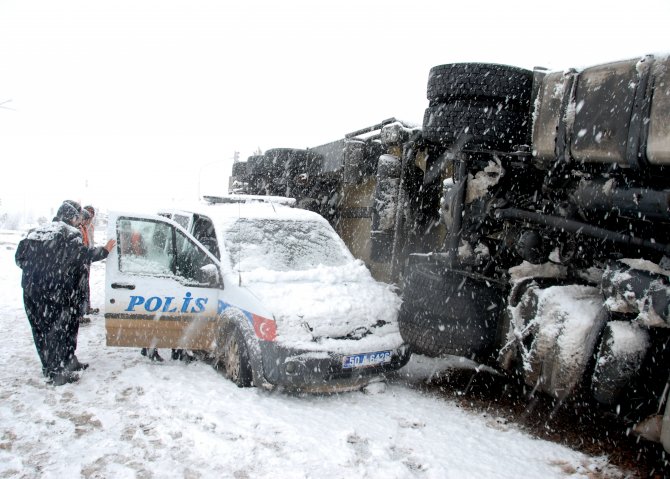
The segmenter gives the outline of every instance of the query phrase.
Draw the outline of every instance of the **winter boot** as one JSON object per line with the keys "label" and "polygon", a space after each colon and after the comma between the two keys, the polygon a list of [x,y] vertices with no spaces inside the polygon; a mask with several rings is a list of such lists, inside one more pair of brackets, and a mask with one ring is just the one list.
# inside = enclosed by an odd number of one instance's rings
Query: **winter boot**
{"label": "winter boot", "polygon": [[188,364],[189,363],[195,360],[195,357],[187,351],[182,349],[173,349],[171,355],[171,359],[174,360],[179,360],[184,362]]}
{"label": "winter boot", "polygon": [[66,371],[74,372],[75,371],[82,371],[88,368],[90,364],[86,363],[81,363],[76,356],[77,355],[73,355],[69,362],[67,363],[65,367]]}
{"label": "winter boot", "polygon": [[58,372],[53,372],[49,375],[49,379],[46,383],[56,386],[61,386],[67,384],[76,382],[79,380],[79,376],[71,372],[67,371],[60,371]]}
{"label": "winter boot", "polygon": [[162,362],[164,361],[162,357],[158,353],[157,349],[153,348],[147,349],[149,348],[142,348],[141,353],[144,356],[148,356],[151,361]]}

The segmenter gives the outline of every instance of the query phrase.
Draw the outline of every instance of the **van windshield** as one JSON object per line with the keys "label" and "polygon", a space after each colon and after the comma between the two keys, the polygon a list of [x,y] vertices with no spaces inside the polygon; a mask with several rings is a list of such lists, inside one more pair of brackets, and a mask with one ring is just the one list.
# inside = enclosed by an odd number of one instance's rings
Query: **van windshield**
{"label": "van windshield", "polygon": [[319,266],[338,266],[351,262],[352,258],[345,245],[328,224],[312,221],[307,221],[241,218],[224,226],[224,242],[234,269],[248,272],[258,268],[263,268],[275,271],[307,270]]}

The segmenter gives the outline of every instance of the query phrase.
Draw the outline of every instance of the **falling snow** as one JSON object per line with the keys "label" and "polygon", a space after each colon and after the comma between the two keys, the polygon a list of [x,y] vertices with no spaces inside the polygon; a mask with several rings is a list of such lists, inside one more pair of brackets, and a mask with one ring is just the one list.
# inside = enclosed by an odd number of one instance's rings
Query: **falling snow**
{"label": "falling snow", "polygon": [[[78,383],[59,387],[45,385],[23,308],[19,269],[12,262],[20,233],[3,231],[0,235],[0,272],[2,348],[8,359],[0,367],[3,386],[0,413],[0,477],[276,477],[299,478],[321,477],[448,478],[481,477],[514,478],[588,478],[607,470],[605,477],[624,477],[600,457],[588,457],[563,446],[530,437],[512,425],[460,409],[454,402],[410,387],[454,363],[415,357],[400,375],[362,391],[336,395],[295,396],[258,389],[239,389],[204,363],[152,362],[134,349],[105,347],[103,315],[93,316],[91,324],[80,328],[78,358],[91,363]],[[93,263],[92,278],[93,305],[103,307],[104,263]]]}

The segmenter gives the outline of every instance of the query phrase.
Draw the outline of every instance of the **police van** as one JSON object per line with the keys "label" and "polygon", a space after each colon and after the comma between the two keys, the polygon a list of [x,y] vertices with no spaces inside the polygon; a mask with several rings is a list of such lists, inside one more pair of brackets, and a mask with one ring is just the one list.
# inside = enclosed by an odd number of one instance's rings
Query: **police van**
{"label": "police van", "polygon": [[157,215],[114,212],[109,214],[108,237],[117,239],[117,246],[107,259],[105,321],[107,346],[185,349],[208,361],[239,386],[279,387],[305,391],[326,391],[358,388],[406,364],[410,354],[399,333],[397,319],[400,301],[392,286],[375,281],[363,263],[355,259],[329,224],[318,214],[292,207],[292,199],[238,195],[218,198],[208,198],[190,208],[164,211]]}

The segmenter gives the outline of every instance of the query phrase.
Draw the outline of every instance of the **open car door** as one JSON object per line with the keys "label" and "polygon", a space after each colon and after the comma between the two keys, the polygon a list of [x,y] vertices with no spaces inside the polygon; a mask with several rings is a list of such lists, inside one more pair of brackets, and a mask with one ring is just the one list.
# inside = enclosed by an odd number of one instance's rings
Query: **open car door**
{"label": "open car door", "polygon": [[223,286],[221,268],[218,260],[199,244],[174,221],[160,216],[128,214],[111,212],[108,219],[108,238],[116,238],[117,245],[107,258],[106,273],[106,305],[105,310],[106,344],[112,346],[159,348],[177,348],[197,350],[212,350],[218,331],[218,303]]}

